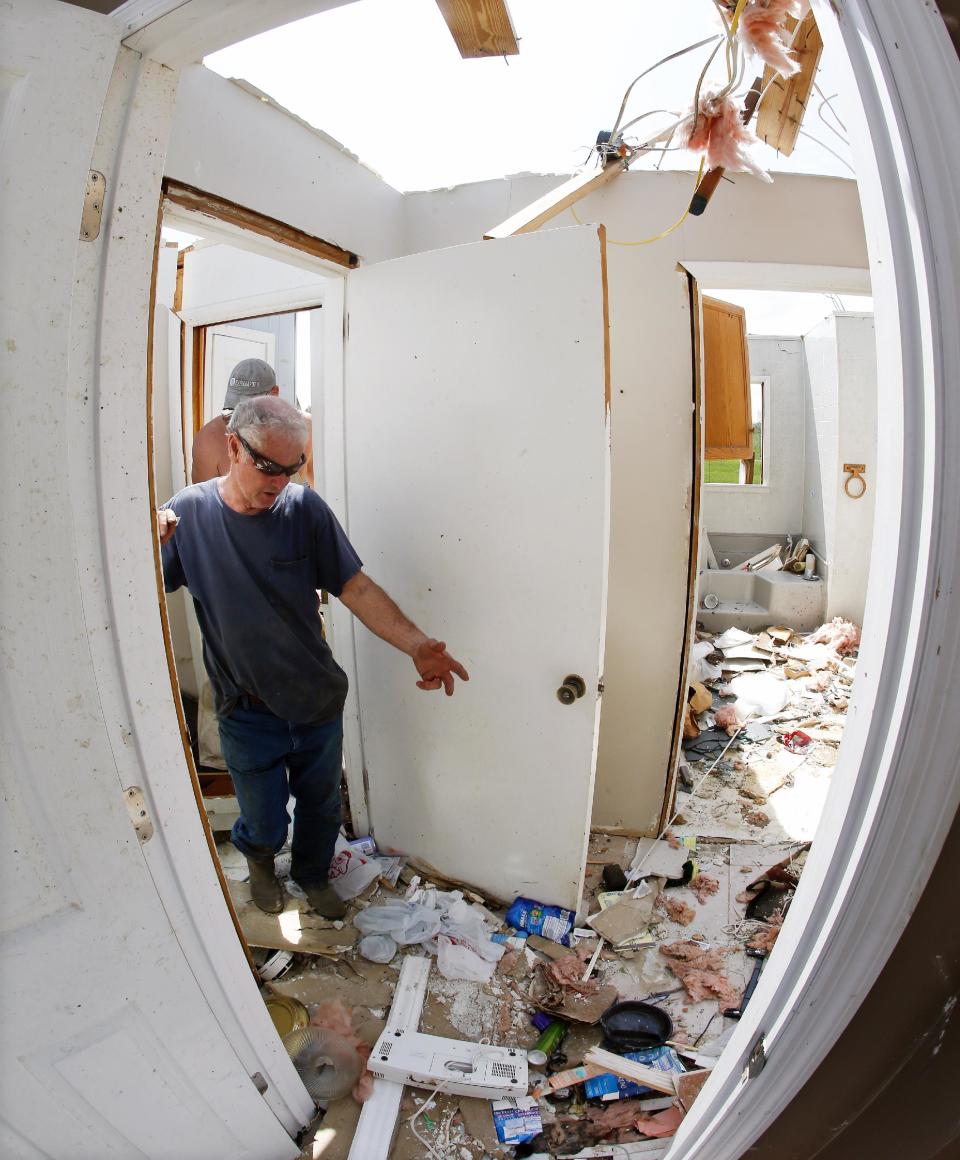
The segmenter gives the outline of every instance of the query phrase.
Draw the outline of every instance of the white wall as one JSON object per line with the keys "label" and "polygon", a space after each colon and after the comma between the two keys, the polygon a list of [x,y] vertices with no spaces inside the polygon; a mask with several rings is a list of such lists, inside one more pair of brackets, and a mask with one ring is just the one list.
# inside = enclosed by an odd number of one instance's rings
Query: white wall
{"label": "white wall", "polygon": [[[818,556],[818,571],[827,579],[827,617],[842,615],[862,624],[873,530],[874,493],[876,489],[877,421],[875,333],[873,315],[845,313],[831,316],[804,337],[808,382],[807,395],[803,530]],[[867,491],[861,500],[845,495],[843,463],[866,464]]]}
{"label": "white wall", "polygon": [[402,196],[329,137],[238,84],[222,78],[199,65],[183,70],[179,87],[172,134],[164,174],[273,217],[373,261],[397,255],[400,246],[399,231]]}
{"label": "white wall", "polygon": [[804,483],[804,441],[805,385],[803,347],[800,337],[757,336],[748,338],[750,379],[765,377],[768,381],[765,415],[765,454],[763,466],[763,483],[758,485],[704,484],[701,500],[704,527],[708,532],[769,533],[779,535],[798,532],[802,522]]}
{"label": "white wall", "polygon": [[[855,184],[842,180],[779,175],[773,187],[739,176],[734,185],[723,183],[703,217],[689,219],[671,236],[648,246],[617,245],[654,235],[676,220],[692,192],[693,174],[632,172],[577,205],[579,218],[608,226],[612,383],[612,522],[605,683],[593,823],[649,833],[657,828],[667,778],[682,657],[689,568],[692,472],[692,387],[691,332],[685,278],[677,273],[678,261],[726,261],[866,268],[867,258]],[[403,207],[403,245],[407,252],[469,242],[561,182],[562,178],[526,175],[449,190],[407,194]],[[574,222],[567,211],[544,228],[556,228]]]}
{"label": "white wall", "polygon": [[[836,536],[833,567],[828,588],[827,615],[844,615],[862,626],[874,522],[874,509],[877,480],[877,375],[875,328],[873,315],[842,314],[837,319],[839,378],[839,415],[838,468],[841,481],[845,479],[843,463],[866,464],[867,490],[862,499],[853,499],[840,488],[837,493]],[[860,487],[854,483],[851,488],[855,495]]]}

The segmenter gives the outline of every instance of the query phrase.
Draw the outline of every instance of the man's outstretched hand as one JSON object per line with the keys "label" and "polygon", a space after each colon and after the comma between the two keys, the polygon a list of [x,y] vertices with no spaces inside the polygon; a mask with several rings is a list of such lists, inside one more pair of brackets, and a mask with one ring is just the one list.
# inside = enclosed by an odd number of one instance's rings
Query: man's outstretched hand
{"label": "man's outstretched hand", "polygon": [[177,523],[179,522],[177,515],[170,509],[162,508],[157,511],[157,527],[161,545],[166,544],[173,536],[176,530]]}
{"label": "man's outstretched hand", "polygon": [[419,645],[412,654],[412,659],[421,677],[416,686],[423,690],[436,690],[443,686],[447,696],[452,696],[455,688],[454,674],[465,682],[469,680],[468,673],[462,665],[446,652],[445,642],[429,639]]}

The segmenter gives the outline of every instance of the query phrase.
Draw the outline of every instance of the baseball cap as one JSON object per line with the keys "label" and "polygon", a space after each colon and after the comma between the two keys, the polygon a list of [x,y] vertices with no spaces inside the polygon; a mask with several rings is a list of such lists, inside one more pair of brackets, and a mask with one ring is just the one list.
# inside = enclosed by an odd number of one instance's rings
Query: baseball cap
{"label": "baseball cap", "polygon": [[241,399],[260,396],[269,393],[276,384],[276,375],[274,369],[263,360],[254,358],[242,360],[234,367],[229,377],[222,410],[233,410]]}

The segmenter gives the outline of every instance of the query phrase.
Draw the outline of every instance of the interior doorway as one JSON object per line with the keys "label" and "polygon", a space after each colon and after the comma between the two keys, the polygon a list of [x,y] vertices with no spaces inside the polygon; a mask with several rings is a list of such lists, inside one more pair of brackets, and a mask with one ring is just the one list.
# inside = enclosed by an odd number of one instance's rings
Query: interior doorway
{"label": "interior doorway", "polygon": [[[154,487],[161,504],[185,486],[226,472],[224,403],[230,371],[244,358],[260,358],[273,369],[278,395],[308,415],[310,434],[307,463],[298,479],[313,485],[314,461],[328,465],[326,457],[317,456],[325,441],[322,398],[325,379],[337,377],[340,354],[337,338],[342,329],[342,292],[334,269],[353,260],[345,254],[340,264],[314,255],[318,242],[284,226],[271,237],[269,220],[235,223],[235,208],[205,199],[203,215],[176,203],[177,192],[166,199],[157,253],[152,414]],[[179,589],[162,602],[169,628],[169,658],[185,726],[185,757],[226,904],[251,967],[260,973],[273,953],[249,944],[237,911],[236,883],[242,878],[228,833],[239,812],[222,756],[197,619],[188,593]],[[223,454],[198,454],[197,436],[204,427],[224,443]]]}

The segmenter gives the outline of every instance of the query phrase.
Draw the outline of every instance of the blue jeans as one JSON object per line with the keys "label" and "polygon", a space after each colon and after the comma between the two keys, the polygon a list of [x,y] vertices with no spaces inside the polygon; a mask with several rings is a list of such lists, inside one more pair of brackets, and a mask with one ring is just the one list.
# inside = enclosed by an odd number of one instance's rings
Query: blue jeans
{"label": "blue jeans", "polygon": [[283,720],[261,707],[237,707],[230,716],[218,719],[222,752],[234,785],[242,817],[232,826],[232,843],[249,858],[268,858],[276,854],[286,842],[289,818],[287,808],[290,796],[295,799],[291,875],[303,888],[326,883],[341,820],[340,787],[342,768],[342,718],[317,726],[301,725]]}

